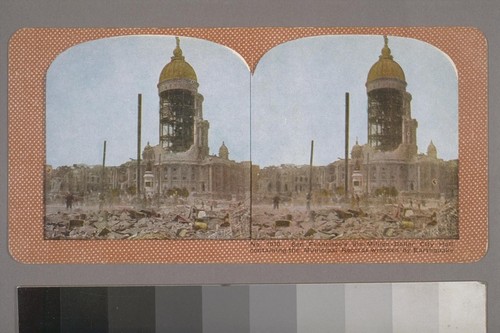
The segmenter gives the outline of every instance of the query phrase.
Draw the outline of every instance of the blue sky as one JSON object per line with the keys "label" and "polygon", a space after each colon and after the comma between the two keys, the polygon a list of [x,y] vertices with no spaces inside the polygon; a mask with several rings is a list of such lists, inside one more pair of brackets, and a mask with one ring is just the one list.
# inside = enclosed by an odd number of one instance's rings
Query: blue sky
{"label": "blue sky", "polygon": [[[366,143],[367,101],[365,83],[369,69],[377,60],[383,45],[383,36],[320,36],[291,41],[273,48],[260,60],[253,77],[240,56],[226,47],[203,40],[181,37],[181,47],[187,62],[191,64],[197,73],[200,93],[204,96],[204,118],[210,122],[209,141],[211,154],[216,154],[223,140],[229,149],[231,159],[238,161],[250,160],[262,166],[286,163],[309,164],[310,141],[315,140],[315,165],[325,165],[343,156],[345,91],[350,93],[351,114],[350,145],[354,144],[357,136],[360,144]],[[136,157],[137,93],[143,94],[143,143],[158,144],[158,96],[156,87],[161,70],[170,60],[175,44],[174,36],[129,36],[97,40],[77,45],[59,54],[47,72],[47,103],[46,107],[47,163],[55,166],[82,163],[92,165],[102,163],[102,141],[107,140],[107,165],[118,165]],[[420,123],[417,131],[419,151],[425,152],[430,140],[437,146],[439,157],[446,159],[458,158],[458,94],[455,68],[447,56],[431,45],[417,40],[389,36],[389,44],[394,58],[404,70],[408,84],[407,89],[412,95],[412,115]]]}

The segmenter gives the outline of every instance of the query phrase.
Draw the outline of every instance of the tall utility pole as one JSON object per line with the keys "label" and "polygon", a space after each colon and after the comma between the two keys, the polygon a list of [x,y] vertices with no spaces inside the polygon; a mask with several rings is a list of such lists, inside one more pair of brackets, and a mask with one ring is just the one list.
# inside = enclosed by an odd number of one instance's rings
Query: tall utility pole
{"label": "tall utility pole", "polygon": [[348,178],[349,170],[349,154],[348,156],[349,150],[349,94],[347,91],[345,94],[345,182],[344,186],[345,192],[345,198],[348,199],[349,181],[349,176]]}
{"label": "tall utility pole", "polygon": [[367,153],[367,157],[366,170],[367,168],[366,177],[366,192],[368,196],[370,192],[369,184],[370,180],[370,157],[369,153]]}
{"label": "tall utility pole", "polygon": [[138,94],[138,111],[137,134],[137,166],[136,189],[136,194],[138,198],[140,198],[141,190],[141,179],[140,181],[141,175],[141,139],[142,117],[142,94]]}
{"label": "tall utility pole", "polygon": [[101,183],[101,193],[104,194],[105,186],[104,184],[105,180],[105,168],[106,150],[106,140],[104,141],[103,150],[103,157],[102,166]]}
{"label": "tall utility pole", "polygon": [[313,158],[314,144],[314,140],[311,140],[310,160],[309,177],[309,190],[307,196],[307,210],[309,211],[310,209],[312,197],[312,187],[313,167]]}
{"label": "tall utility pole", "polygon": [[161,154],[159,154],[158,169],[158,180],[157,184],[158,188],[157,190],[158,202],[158,207],[160,207],[161,188],[162,184],[161,183],[162,173],[161,158]]}

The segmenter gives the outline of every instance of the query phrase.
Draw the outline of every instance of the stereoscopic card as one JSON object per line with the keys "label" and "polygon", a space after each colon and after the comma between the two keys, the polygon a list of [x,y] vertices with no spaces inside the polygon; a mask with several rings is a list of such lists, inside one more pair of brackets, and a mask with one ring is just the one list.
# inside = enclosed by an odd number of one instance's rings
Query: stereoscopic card
{"label": "stereoscopic card", "polygon": [[431,263],[478,261],[487,251],[488,210],[487,165],[487,48],[484,36],[477,29],[462,27],[433,27],[331,28],[40,29],[21,29],[11,39],[9,51],[9,248],[15,259],[27,263]]}

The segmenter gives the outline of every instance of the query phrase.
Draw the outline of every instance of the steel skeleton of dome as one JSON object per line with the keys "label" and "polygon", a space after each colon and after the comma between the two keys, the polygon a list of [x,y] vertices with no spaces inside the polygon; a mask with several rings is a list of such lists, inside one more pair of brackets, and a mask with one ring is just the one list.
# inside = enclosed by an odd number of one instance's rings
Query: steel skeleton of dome
{"label": "steel skeleton of dome", "polygon": [[394,60],[388,45],[388,38],[384,35],[384,46],[378,61],[371,67],[366,84],[368,97],[368,141],[369,145],[377,150],[384,151],[391,151],[397,149],[401,143],[413,144],[416,125],[412,125],[411,118],[411,110],[410,106],[411,96],[406,90],[406,83],[404,73],[402,69]]}
{"label": "steel skeleton of dome", "polygon": [[201,110],[201,105],[203,98],[197,91],[198,84],[196,81],[196,75],[193,68],[184,60],[180,46],[180,40],[176,36],[176,47],[173,52],[172,61],[165,66],[161,73],[158,85],[158,89],[160,100],[160,142],[163,148],[170,152],[186,152],[195,142],[196,122],[199,117],[202,121]]}

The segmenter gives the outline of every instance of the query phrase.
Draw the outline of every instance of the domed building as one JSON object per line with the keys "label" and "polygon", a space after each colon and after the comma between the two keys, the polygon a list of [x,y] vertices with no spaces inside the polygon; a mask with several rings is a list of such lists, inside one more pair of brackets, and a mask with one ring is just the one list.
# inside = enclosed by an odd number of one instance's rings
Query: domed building
{"label": "domed building", "polygon": [[176,45],[170,60],[161,70],[157,86],[159,99],[159,144],[153,147],[148,144],[145,148],[143,155],[143,193],[149,196],[161,196],[172,189],[185,189],[191,194],[202,197],[219,198],[242,198],[249,194],[249,162],[236,162],[229,159],[229,151],[224,142],[219,150],[219,155],[210,155],[208,139],[209,122],[203,118],[203,96],[198,92],[199,84],[195,70],[186,60],[180,45],[180,39],[176,36]]}
{"label": "domed building", "polygon": [[433,158],[437,158],[437,149],[431,139],[431,141],[427,149],[427,154],[428,156]]}
{"label": "domed building", "polygon": [[228,160],[229,158],[229,151],[224,142],[223,142],[220,148],[219,149],[219,157]]}
{"label": "domed building", "polygon": [[384,36],[384,46],[381,51],[378,61],[370,68],[365,86],[366,86],[368,99],[368,145],[378,151],[391,151],[399,147],[400,144],[412,145],[416,153],[416,134],[417,122],[411,118],[411,94],[406,91],[407,85],[404,72],[400,66],[394,59],[389,48],[387,36]]}
{"label": "domed building", "polygon": [[[357,140],[352,149],[348,172],[349,187],[348,192],[359,195],[366,194],[371,195],[381,189],[395,189],[398,193],[412,195],[436,197],[443,195],[449,196],[456,195],[458,187],[458,163],[454,161],[444,161],[438,158],[436,146],[431,142],[427,150],[427,154],[418,154],[417,133],[418,122],[411,116],[411,94],[406,91],[407,84],[405,74],[400,65],[395,61],[390,48],[388,38],[384,35],[384,44],[378,59],[369,69],[366,82],[368,127],[367,132],[368,143],[360,146]],[[343,188],[345,181],[345,169],[343,161],[338,161],[329,165],[331,185],[335,189]]]}
{"label": "domed building", "polygon": [[197,153],[202,157],[208,155],[208,122],[203,120],[202,106],[203,100],[203,96],[198,93],[198,86],[197,77],[195,72],[191,65],[186,61],[180,46],[180,40],[176,37],[176,47],[173,52],[170,63],[166,64],[160,74],[158,85],[158,93],[160,100],[160,119],[159,123],[160,127],[160,145],[168,152],[184,152],[189,150],[193,145],[198,150]]}
{"label": "domed building", "polygon": [[[193,67],[188,63],[181,47],[181,40],[177,38],[172,54],[160,71],[157,85],[159,102],[158,117],[159,133],[158,144],[144,146],[139,172],[137,161],[129,161],[118,167],[108,167],[103,182],[101,166],[94,169],[81,166],[65,174],[58,171],[47,171],[47,192],[55,194],[65,191],[97,192],[104,187],[125,191],[130,194],[136,193],[137,183],[141,195],[163,197],[174,189],[186,190],[191,195],[203,198],[247,199],[252,191],[254,202],[267,202],[277,194],[284,198],[305,198],[310,189],[317,192],[324,191],[339,196],[345,192],[344,186],[347,177],[348,195],[373,195],[381,189],[393,188],[401,195],[427,197],[456,196],[458,192],[458,160],[446,161],[439,158],[438,149],[439,143],[430,142],[425,153],[418,153],[417,138],[418,121],[412,118],[411,95],[407,90],[407,78],[403,69],[395,59],[389,46],[389,39],[384,35],[382,48],[379,54],[374,54],[374,63],[368,68],[365,84],[367,96],[367,142],[363,144],[356,141],[352,148],[347,170],[343,159],[324,166],[314,166],[312,174],[309,166],[285,164],[260,168],[249,161],[237,162],[229,159],[229,149],[223,141],[217,153],[210,154],[208,138],[210,124],[203,116],[203,97],[199,90],[202,85]],[[365,77],[360,77],[360,87]]]}
{"label": "domed building", "polygon": [[357,139],[352,149],[346,173],[345,160],[339,160],[324,166],[313,166],[312,178],[309,166],[284,164],[279,166],[269,166],[259,170],[258,177],[253,177],[257,190],[253,200],[258,202],[260,198],[269,198],[277,194],[283,197],[303,198],[311,186],[313,192],[319,193],[329,191],[338,196],[345,194],[345,181],[347,176],[347,195],[374,195],[378,193],[397,193],[403,196],[438,198],[444,196],[450,197],[456,195],[458,190],[458,161],[444,161],[438,157],[436,146],[431,142],[426,154],[418,154],[417,137],[418,121],[412,118],[411,102],[413,97],[407,90],[407,84],[405,72],[395,59],[389,46],[389,38],[383,36],[383,45],[377,60],[367,69],[368,73],[365,83],[367,98],[367,144],[360,144]]}

